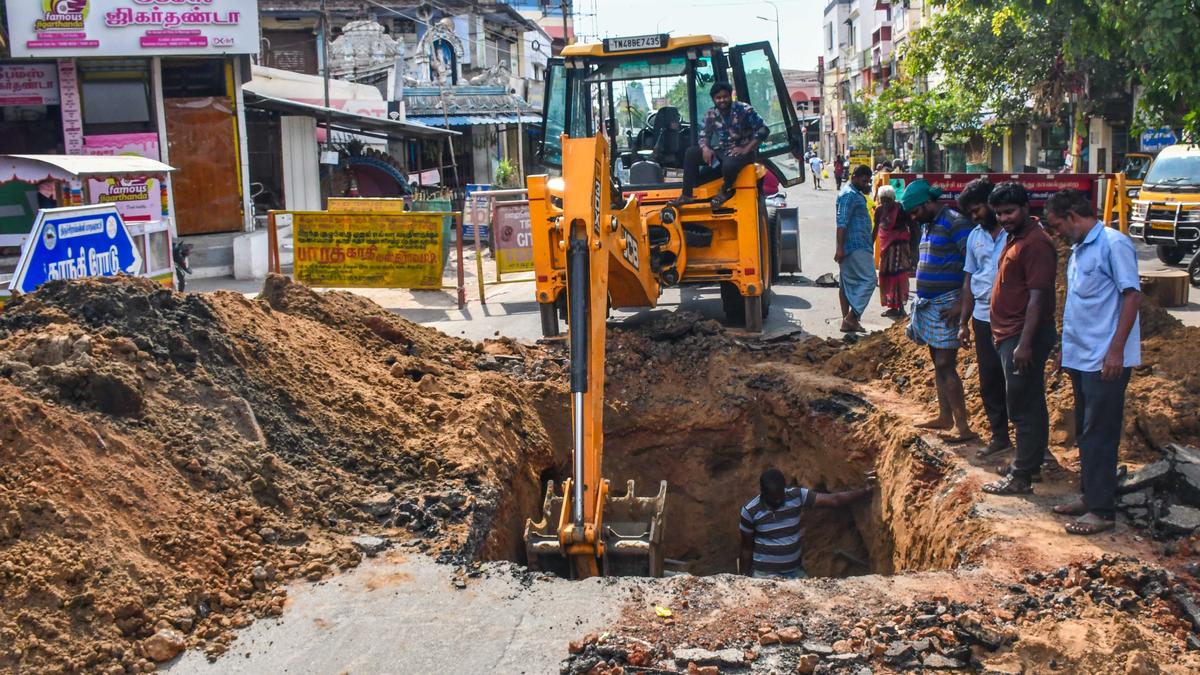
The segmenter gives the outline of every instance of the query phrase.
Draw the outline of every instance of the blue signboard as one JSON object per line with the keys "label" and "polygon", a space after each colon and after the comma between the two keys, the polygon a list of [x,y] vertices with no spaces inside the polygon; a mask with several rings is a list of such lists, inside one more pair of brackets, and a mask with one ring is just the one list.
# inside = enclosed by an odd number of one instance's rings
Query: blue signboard
{"label": "blue signboard", "polygon": [[116,208],[111,204],[40,210],[29,239],[25,243],[18,265],[9,288],[27,294],[47,281],[139,273],[142,265],[141,255]]}
{"label": "blue signboard", "polygon": [[1141,150],[1149,152],[1155,152],[1178,142],[1177,138],[1173,130],[1169,127],[1161,127],[1154,129],[1148,129],[1142,132],[1140,139]]}

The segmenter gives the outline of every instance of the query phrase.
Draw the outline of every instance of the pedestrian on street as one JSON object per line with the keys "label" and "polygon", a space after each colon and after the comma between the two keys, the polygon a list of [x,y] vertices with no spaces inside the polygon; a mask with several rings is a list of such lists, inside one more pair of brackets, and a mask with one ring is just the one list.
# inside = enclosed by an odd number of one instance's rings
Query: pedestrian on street
{"label": "pedestrian on street", "polygon": [[745,575],[760,578],[794,579],[808,577],[801,563],[804,512],[813,507],[844,507],[867,496],[873,491],[876,479],[873,472],[866,474],[866,486],[859,489],[834,493],[823,493],[800,487],[788,487],[783,472],[771,467],[760,475],[760,493],[744,505],[740,513],[741,550],[740,559],[740,572]]}
{"label": "pedestrian on street", "polygon": [[1118,451],[1123,425],[1125,392],[1133,367],[1141,364],[1139,312],[1141,297],[1136,251],[1129,237],[1099,221],[1087,196],[1073,189],[1052,194],[1045,209],[1048,226],[1074,244],[1067,268],[1067,294],[1064,312],[1061,366],[1071,379],[1074,394],[1076,442],[1081,460],[1081,499],[1054,507],[1055,514],[1080,516],[1065,526],[1069,534],[1089,535],[1113,529],[1115,525],[1115,500]]}
{"label": "pedestrian on street", "polygon": [[813,179],[814,190],[820,190],[820,181],[823,168],[823,163],[819,155],[814,154],[809,160],[809,164]]}
{"label": "pedestrian on street", "polygon": [[1007,413],[1015,429],[1016,456],[1003,479],[983,485],[983,490],[992,494],[1031,494],[1033,477],[1039,474],[1048,449],[1049,421],[1045,395],[1045,363],[1056,341],[1054,316],[1057,255],[1053,242],[1038,222],[1029,215],[1028,193],[1020,183],[1006,182],[997,186],[988,197],[988,202],[1008,236],[999,263],[990,303],[990,320],[992,335],[1004,369]]}
{"label": "pedestrian on street", "polygon": [[834,259],[839,266],[840,277],[839,298],[843,320],[840,327],[841,332],[865,332],[860,320],[876,287],[876,274],[872,233],[872,222],[867,199],[867,192],[870,188],[871,174],[869,167],[861,165],[854,169],[850,182],[839,193],[836,203],[837,246]]}
{"label": "pedestrian on street", "polygon": [[948,442],[965,442],[979,437],[970,429],[961,379],[957,371],[958,334],[966,241],[973,226],[969,220],[953,209],[937,202],[943,191],[933,187],[924,179],[918,179],[907,185],[900,198],[901,208],[917,222],[924,225],[916,274],[916,298],[912,306],[907,334],[916,344],[928,346],[934,366],[939,411],[937,416],[918,423],[919,428],[945,430],[938,436]]}
{"label": "pedestrian on street", "polygon": [[833,167],[836,189],[840,193],[844,179],[846,168],[844,161],[841,155],[837,155],[834,161],[834,169]]}
{"label": "pedestrian on street", "polygon": [[988,444],[977,454],[981,458],[990,457],[1011,448],[1007,410],[1004,369],[993,339],[990,321],[990,301],[999,261],[1007,240],[1007,234],[999,224],[997,217],[988,204],[988,199],[995,186],[986,178],[979,178],[967,184],[957,200],[962,213],[969,214],[976,225],[968,237],[964,269],[965,273],[962,292],[963,302],[960,318],[959,338],[964,347],[971,345],[971,333],[974,328],[978,375],[983,406],[988,420],[991,438]]}
{"label": "pedestrian on street", "polygon": [[879,281],[881,304],[886,308],[883,317],[898,319],[907,316],[904,308],[908,301],[909,281],[914,265],[910,240],[909,219],[896,200],[895,190],[893,186],[887,184],[880,186],[877,195],[878,204],[875,209],[874,222],[880,255],[879,270]]}

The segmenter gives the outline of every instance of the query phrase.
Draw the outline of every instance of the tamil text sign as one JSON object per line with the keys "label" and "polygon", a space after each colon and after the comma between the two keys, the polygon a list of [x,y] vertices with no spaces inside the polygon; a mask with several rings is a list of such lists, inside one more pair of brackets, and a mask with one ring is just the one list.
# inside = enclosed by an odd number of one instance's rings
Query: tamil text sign
{"label": "tamil text sign", "polygon": [[1097,195],[1097,183],[1105,174],[1049,174],[1031,173],[1013,174],[993,173],[989,174],[973,173],[888,173],[889,182],[896,188],[897,196],[907,184],[919,178],[925,179],[933,186],[944,191],[939,201],[953,204],[967,183],[984,176],[994,184],[1010,181],[1014,181],[1023,185],[1029,194],[1030,206],[1040,208],[1048,197],[1055,192],[1066,189],[1079,190],[1093,197]]}
{"label": "tamil text sign", "polygon": [[499,274],[533,271],[532,234],[530,210],[528,201],[495,202],[493,213],[493,226],[496,240],[496,257]]}
{"label": "tamil text sign", "polygon": [[293,229],[296,279],[315,287],[439,289],[442,282],[441,256],[444,214],[424,212],[393,213],[343,212],[283,212],[275,217],[277,224],[285,227],[289,218]]}
{"label": "tamil text sign", "polygon": [[93,205],[41,210],[30,236],[24,247],[15,273],[10,283],[10,289],[28,293],[48,281],[140,273],[142,263],[141,256],[117,210],[111,205]]}
{"label": "tamil text sign", "polygon": [[250,54],[259,52],[258,15],[256,3],[239,0],[6,0],[13,57],[61,56],[130,56],[220,54],[227,53]]}
{"label": "tamil text sign", "polygon": [[1177,136],[1170,127],[1161,127],[1154,129],[1148,129],[1142,132],[1139,139],[1142,150],[1148,152],[1156,152],[1162,149],[1178,142]]}
{"label": "tamil text sign", "polygon": [[0,64],[0,106],[33,106],[58,105],[60,101],[59,92],[57,63],[47,63],[11,64]]}

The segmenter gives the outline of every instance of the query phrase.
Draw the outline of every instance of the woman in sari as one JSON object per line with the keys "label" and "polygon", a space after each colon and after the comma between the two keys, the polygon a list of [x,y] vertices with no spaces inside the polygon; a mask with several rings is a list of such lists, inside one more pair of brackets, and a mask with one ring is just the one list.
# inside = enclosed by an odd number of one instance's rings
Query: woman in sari
{"label": "woman in sari", "polygon": [[914,263],[910,241],[909,218],[896,201],[895,190],[891,185],[882,185],[877,192],[877,205],[874,212],[874,225],[880,251],[879,268],[879,282],[882,304],[886,309],[882,316],[899,319],[906,316],[904,307],[908,301],[909,278],[914,267]]}

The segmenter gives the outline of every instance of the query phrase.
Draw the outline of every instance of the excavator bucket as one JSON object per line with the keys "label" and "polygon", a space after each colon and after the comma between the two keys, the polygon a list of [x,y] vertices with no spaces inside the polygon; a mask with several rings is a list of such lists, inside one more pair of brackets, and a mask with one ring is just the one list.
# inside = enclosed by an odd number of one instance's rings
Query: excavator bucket
{"label": "excavator bucket", "polygon": [[[605,503],[603,519],[603,534],[602,573],[607,576],[662,576],[664,564],[662,546],[667,483],[662,480],[657,495],[650,497],[637,497],[633,480],[630,480],[625,495],[613,496],[611,492]],[[558,526],[564,501],[561,491],[557,490],[554,481],[549,481],[540,520],[535,522],[531,519],[526,522],[524,537],[529,569],[553,572],[563,576],[570,576],[571,563],[563,553],[559,538]]]}
{"label": "excavator bucket", "polygon": [[540,521],[527,520],[524,534],[527,556],[527,566],[532,570],[553,572],[562,576],[569,576],[570,564],[562,552],[558,532],[558,525],[564,502],[563,495],[556,488],[556,483],[552,480],[548,482]]}
{"label": "excavator bucket", "polygon": [[604,552],[602,558],[602,568],[604,576],[642,576],[661,577],[664,571],[662,544],[667,481],[661,481],[657,495],[650,497],[637,497],[635,489],[635,481],[629,479],[625,495],[615,497],[610,493],[605,505],[604,522]]}

